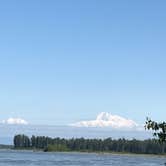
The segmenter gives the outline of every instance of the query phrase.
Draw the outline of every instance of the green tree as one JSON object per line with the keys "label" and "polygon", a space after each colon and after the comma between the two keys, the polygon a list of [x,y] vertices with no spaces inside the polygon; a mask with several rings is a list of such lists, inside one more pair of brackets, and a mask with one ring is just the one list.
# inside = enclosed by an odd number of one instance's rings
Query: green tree
{"label": "green tree", "polygon": [[166,154],[166,143],[162,143],[161,145],[157,139],[139,140],[134,139],[130,140],[127,140],[123,138],[121,139],[114,139],[110,138],[102,139],[95,139],[75,138],[68,139],[62,138],[53,138],[42,136],[32,136],[30,139],[28,136],[21,134],[20,135],[16,135],[14,138],[14,147],[17,148],[25,149],[34,148],[46,151],[79,151],[100,152],[121,152],[145,154]]}
{"label": "green tree", "polygon": [[154,131],[153,135],[157,137],[158,137],[159,141],[159,142],[164,143],[162,142],[166,142],[166,122],[158,122],[160,123],[150,120],[152,119],[147,118],[145,126],[145,129],[149,130],[153,130]]}
{"label": "green tree", "polygon": [[24,135],[16,135],[14,138],[14,145],[16,148],[20,147],[18,148],[26,147],[30,147],[30,140],[28,136]]}

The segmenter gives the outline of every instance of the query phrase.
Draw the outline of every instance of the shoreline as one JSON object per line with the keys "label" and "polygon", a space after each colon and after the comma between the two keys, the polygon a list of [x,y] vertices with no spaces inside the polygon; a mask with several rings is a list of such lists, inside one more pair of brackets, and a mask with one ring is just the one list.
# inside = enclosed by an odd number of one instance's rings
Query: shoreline
{"label": "shoreline", "polygon": [[119,152],[99,152],[95,151],[97,152],[93,151],[95,152],[89,151],[49,151],[45,152],[41,149],[18,149],[12,148],[14,149],[0,149],[0,150],[4,151],[2,150],[11,151],[15,151],[30,152],[35,153],[39,152],[44,153],[61,153],[65,154],[63,153],[69,154],[67,153],[76,154],[89,154],[104,155],[114,155],[129,156],[139,156],[154,157],[164,157],[165,159],[166,155],[166,154],[148,154],[144,153],[144,154],[135,153]]}

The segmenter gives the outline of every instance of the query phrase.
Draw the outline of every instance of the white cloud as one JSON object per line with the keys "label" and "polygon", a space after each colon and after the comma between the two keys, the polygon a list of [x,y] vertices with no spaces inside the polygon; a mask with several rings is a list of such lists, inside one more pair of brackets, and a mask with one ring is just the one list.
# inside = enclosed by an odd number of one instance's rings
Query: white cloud
{"label": "white cloud", "polygon": [[16,125],[14,124],[19,125],[26,125],[29,123],[25,120],[20,118],[10,118],[6,120],[3,120],[2,122],[3,124],[7,124]]}
{"label": "white cloud", "polygon": [[97,117],[95,120],[83,121],[78,122],[73,124],[71,124],[71,126],[80,127],[111,127],[115,129],[125,129],[123,128],[129,129],[133,129],[139,127],[139,125],[135,122],[132,120],[121,117],[117,115],[113,115],[109,113],[105,112],[101,112]]}

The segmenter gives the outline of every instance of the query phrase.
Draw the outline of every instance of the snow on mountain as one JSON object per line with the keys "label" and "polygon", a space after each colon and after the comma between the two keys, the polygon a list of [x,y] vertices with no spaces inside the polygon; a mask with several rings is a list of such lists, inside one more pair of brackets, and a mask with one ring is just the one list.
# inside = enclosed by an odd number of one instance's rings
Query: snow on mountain
{"label": "snow on mountain", "polygon": [[71,124],[71,126],[80,127],[111,127],[115,129],[120,129],[124,128],[133,129],[138,127],[139,125],[135,122],[133,120],[127,119],[123,117],[117,115],[113,115],[109,113],[105,112],[101,112],[97,117],[95,120],[83,121],[77,122],[73,124]]}

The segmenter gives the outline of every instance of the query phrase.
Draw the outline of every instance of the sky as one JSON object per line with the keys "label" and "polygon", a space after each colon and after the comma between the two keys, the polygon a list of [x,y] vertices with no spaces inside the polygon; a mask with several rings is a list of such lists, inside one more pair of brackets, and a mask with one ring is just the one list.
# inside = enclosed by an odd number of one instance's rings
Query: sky
{"label": "sky", "polygon": [[160,121],[165,120],[166,101],[166,20],[165,0],[158,1],[154,0],[141,0],[137,1],[129,0],[104,1],[98,0],[86,0],[82,1],[74,0],[62,0],[58,1],[52,0],[30,0],[26,1],[16,0],[6,0],[0,2],[0,110],[0,121],[10,118],[22,118],[32,124],[65,125],[84,120],[94,120],[100,112],[107,112],[127,118],[131,119],[140,124],[144,123],[147,116],[155,120]]}

